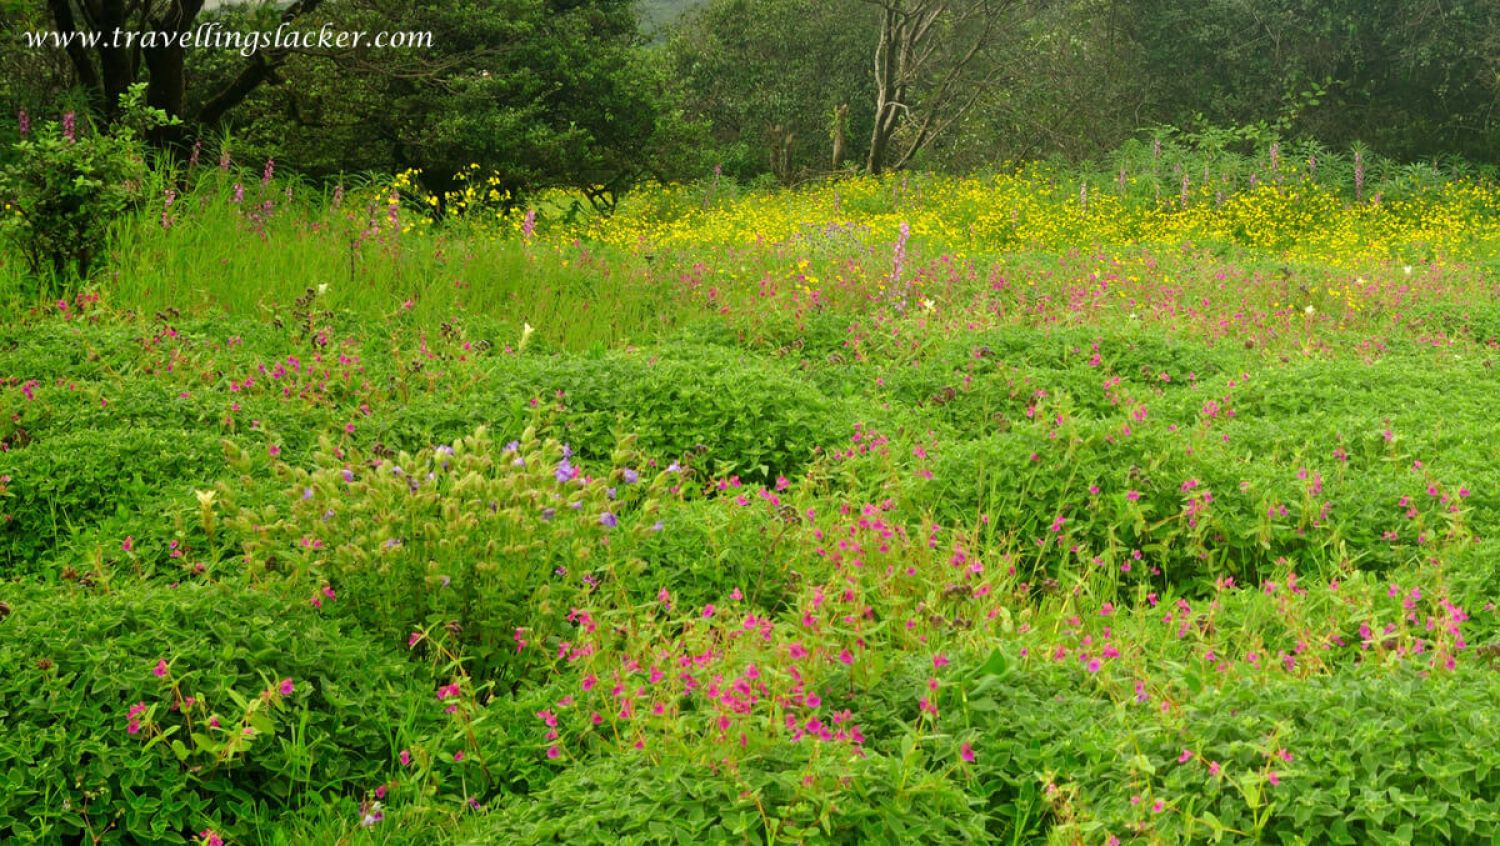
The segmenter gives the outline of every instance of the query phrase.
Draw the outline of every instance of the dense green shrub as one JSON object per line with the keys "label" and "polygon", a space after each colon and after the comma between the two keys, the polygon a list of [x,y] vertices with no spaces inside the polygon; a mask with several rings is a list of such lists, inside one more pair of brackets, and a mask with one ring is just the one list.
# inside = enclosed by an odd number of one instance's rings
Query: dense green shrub
{"label": "dense green shrub", "polygon": [[124,587],[114,594],[6,583],[0,589],[8,614],[0,623],[0,672],[5,680],[0,716],[7,728],[0,740],[0,841],[29,842],[176,843],[209,826],[232,838],[243,822],[269,809],[296,807],[314,793],[361,792],[380,783],[403,739],[419,730],[431,687],[422,669],[379,649],[306,604],[239,587]]}
{"label": "dense green shrub", "polygon": [[[499,842],[519,844],[567,843],[596,844],[766,843],[847,844],[908,842],[972,842],[983,836],[983,819],[959,785],[941,775],[926,757],[908,748],[908,759],[871,752],[855,758],[816,757],[803,748],[783,744],[731,770],[672,756],[656,760],[636,760],[628,754],[601,758],[568,769],[536,796],[517,799],[460,833],[455,841],[466,846]],[[852,786],[836,796],[816,787],[847,778]]]}
{"label": "dense green shrub", "polygon": [[142,427],[101,432],[78,430],[62,433],[27,447],[0,453],[0,477],[8,477],[6,499],[0,501],[0,509],[6,518],[0,529],[0,572],[10,576],[29,572],[47,550],[63,542],[71,533],[113,514],[139,514],[164,495],[185,495],[195,487],[206,487],[223,473],[224,461],[221,439],[210,432]]}
{"label": "dense green shrub", "polygon": [[104,133],[77,126],[78,116],[70,112],[59,122],[50,122],[35,129],[34,136],[17,140],[12,160],[0,168],[0,196],[9,212],[0,216],[0,235],[17,246],[33,275],[51,280],[53,286],[62,287],[65,272],[72,270],[86,279],[96,257],[103,251],[110,223],[143,196],[148,177],[144,145],[136,131],[167,123],[167,113],[143,105],[144,85],[132,87],[119,103],[126,119]]}
{"label": "dense green shrub", "polygon": [[1432,675],[1406,670],[1359,669],[1346,674],[1262,683],[1245,682],[1208,690],[1164,714],[1154,701],[1115,703],[1091,693],[1072,668],[1050,670],[1033,665],[969,700],[980,781],[999,780],[1014,794],[1025,788],[1052,784],[1051,810],[1055,815],[1084,817],[1126,840],[1131,832],[1197,842],[1235,832],[1259,842],[1488,842],[1500,828],[1500,771],[1494,757],[1500,733],[1492,702],[1500,687],[1494,672],[1482,669]]}

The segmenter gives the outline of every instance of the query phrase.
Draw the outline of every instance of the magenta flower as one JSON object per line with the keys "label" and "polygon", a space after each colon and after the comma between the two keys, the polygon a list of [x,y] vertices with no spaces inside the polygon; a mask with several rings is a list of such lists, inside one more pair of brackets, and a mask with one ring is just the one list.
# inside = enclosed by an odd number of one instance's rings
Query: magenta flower
{"label": "magenta flower", "polygon": [[159,660],[153,669],[153,675],[159,678],[162,678],[166,676],[168,672],[168,666],[166,660]]}
{"label": "magenta flower", "polygon": [[404,749],[400,751],[398,758],[403,766],[409,766],[412,759],[411,754],[409,750]]}
{"label": "magenta flower", "polygon": [[962,742],[960,749],[960,753],[962,760],[968,763],[973,763],[975,760],[975,755],[973,750],[971,744],[967,742]]}
{"label": "magenta flower", "polygon": [[123,541],[121,545],[123,552],[129,553],[133,551],[134,545],[134,541],[133,536],[127,536]]}
{"label": "magenta flower", "polygon": [[292,678],[285,678],[280,682],[279,691],[283,696],[291,696],[294,692],[294,683]]}
{"label": "magenta flower", "polygon": [[556,745],[552,745],[547,750],[546,755],[548,759],[557,759],[560,755],[560,748]]}

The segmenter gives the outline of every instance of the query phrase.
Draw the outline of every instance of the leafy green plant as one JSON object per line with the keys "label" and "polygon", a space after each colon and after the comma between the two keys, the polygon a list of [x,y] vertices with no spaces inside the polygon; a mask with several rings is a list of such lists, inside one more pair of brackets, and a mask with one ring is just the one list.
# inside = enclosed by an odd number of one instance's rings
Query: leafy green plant
{"label": "leafy green plant", "polygon": [[10,162],[0,168],[0,196],[4,202],[4,214],[0,216],[0,235],[14,244],[24,256],[32,274],[45,281],[43,287],[51,290],[70,289],[65,273],[72,269],[77,278],[87,279],[103,248],[111,223],[143,197],[148,180],[143,143],[137,132],[169,123],[166,113],[143,105],[144,85],[135,85],[120,99],[125,118],[109,131],[80,131],[75,113],[68,113],[61,122],[48,122],[15,143]]}
{"label": "leafy green plant", "polygon": [[192,586],[176,588],[132,586],[113,594],[7,583],[0,587],[6,615],[0,622],[0,666],[6,680],[0,707],[7,727],[0,748],[0,839],[59,844],[82,836],[98,843],[176,843],[207,827],[231,836],[267,808],[295,808],[313,794],[359,792],[381,782],[402,733],[413,733],[426,712],[412,705],[430,698],[419,669],[379,649],[306,603],[237,588]]}

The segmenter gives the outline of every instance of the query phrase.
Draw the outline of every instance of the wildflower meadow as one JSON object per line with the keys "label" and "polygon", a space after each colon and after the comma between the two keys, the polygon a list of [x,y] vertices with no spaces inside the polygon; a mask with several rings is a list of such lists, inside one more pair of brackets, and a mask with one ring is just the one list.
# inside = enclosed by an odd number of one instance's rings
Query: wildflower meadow
{"label": "wildflower meadow", "polygon": [[411,174],[314,185],[226,148],[131,176],[139,198],[113,222],[89,284],[40,286],[19,249],[0,254],[0,842],[19,843],[303,844],[1470,843],[1500,842],[1500,373],[1500,186],[1463,173],[1286,154],[1217,158],[1173,145],[1135,144],[1096,170],[1020,164],[969,177],[900,172],[751,190],[718,175],[630,192],[611,216],[583,213],[567,191],[515,204],[478,164],[432,195]]}
{"label": "wildflower meadow", "polygon": [[[238,79],[240,101],[184,97],[183,56],[150,53],[152,88],[117,86],[104,108],[19,111],[0,173],[0,844],[853,844],[1500,843],[1500,188],[1493,166],[1289,139],[1326,90],[1292,91],[1283,120],[1218,139],[1163,128],[1087,156],[970,161],[984,103],[952,92],[996,85],[956,50],[907,43],[907,57],[963,58],[920,90],[935,118],[892,98],[907,78],[877,76],[874,117],[831,105],[832,166],[817,165],[779,122],[766,172],[748,142],[717,138],[736,157],[670,176],[660,147],[620,153],[602,141],[688,133],[691,114],[632,86],[666,79],[641,59],[630,5],[515,2],[483,33],[518,52],[551,25],[556,54],[445,57],[358,63],[322,80],[276,48],[236,78],[224,56],[193,70]],[[242,132],[197,138],[176,113],[224,114],[244,101]],[[317,157],[387,143],[409,164],[361,170]],[[456,4],[414,6],[448,43],[474,29]],[[864,169],[842,161],[847,120],[872,139]],[[1415,148],[1449,129],[1415,119],[1387,141]],[[292,121],[355,136],[343,145],[278,130]],[[620,113],[545,98],[597,89]],[[310,101],[245,101],[267,79]],[[245,11],[290,24],[318,2]],[[692,52],[733,28],[706,14]],[[492,111],[487,100],[534,89],[525,109]],[[340,112],[390,103],[390,127]],[[432,79],[457,106],[429,113]],[[78,45],[69,59],[86,85],[91,54]],[[278,162],[278,141],[321,169]],[[970,144],[924,146],[938,126]],[[365,27],[367,6],[331,4]],[[704,77],[723,111],[742,106]],[[35,86],[62,71],[35,60]]]}

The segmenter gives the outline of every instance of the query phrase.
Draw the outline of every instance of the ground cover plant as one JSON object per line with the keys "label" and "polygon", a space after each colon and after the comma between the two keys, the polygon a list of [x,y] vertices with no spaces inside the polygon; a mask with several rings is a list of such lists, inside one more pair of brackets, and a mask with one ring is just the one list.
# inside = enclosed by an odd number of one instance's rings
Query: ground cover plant
{"label": "ground cover plant", "polygon": [[411,175],[314,187],[225,151],[144,176],[147,202],[121,214],[85,283],[60,286],[10,243],[0,268],[0,841],[52,843],[1486,843],[1500,840],[1500,430],[1494,398],[1500,394],[1500,187],[1459,175],[1369,164],[1369,174],[1289,156],[1226,160],[1170,145],[1130,147],[1099,170],[1024,165],[970,178],[903,174],[753,191],[719,178],[633,192],[609,218],[572,213],[563,194],[512,206],[475,166],[448,197],[428,196]]}

